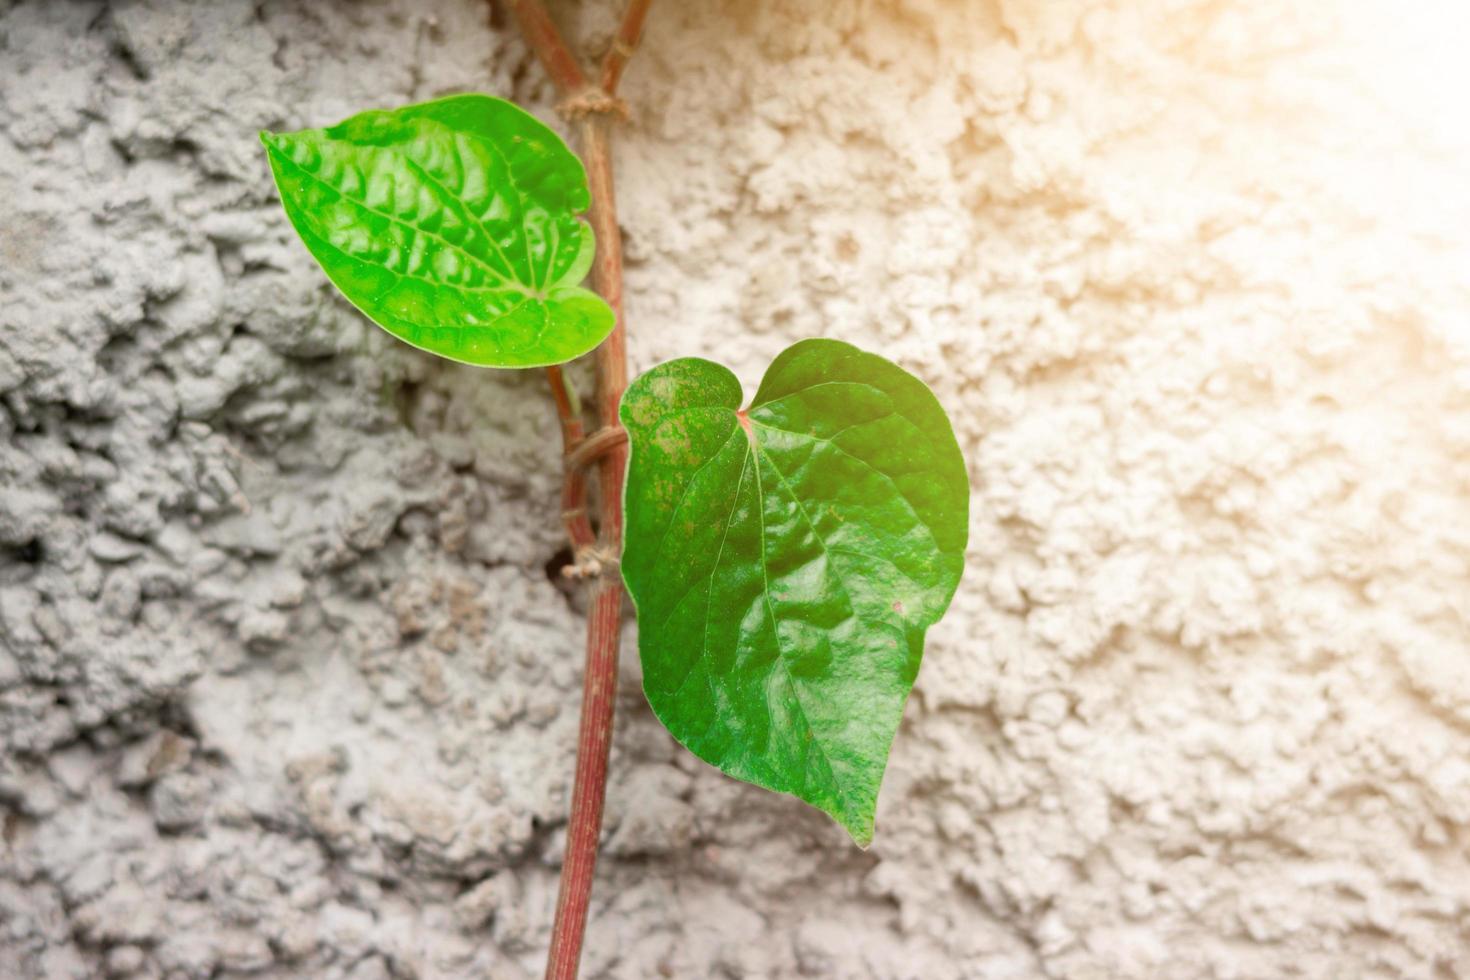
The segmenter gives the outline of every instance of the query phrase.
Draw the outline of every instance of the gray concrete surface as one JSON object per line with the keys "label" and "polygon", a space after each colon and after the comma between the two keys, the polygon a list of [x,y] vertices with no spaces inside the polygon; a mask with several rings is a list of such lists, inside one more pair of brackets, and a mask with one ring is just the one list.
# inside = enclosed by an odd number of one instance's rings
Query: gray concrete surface
{"label": "gray concrete surface", "polygon": [[[726,360],[753,386],[771,355],[803,335],[840,336],[894,357],[930,381],[953,414],[975,485],[969,571],[949,618],[935,630],[880,801],[877,843],[864,854],[815,811],[727,780],[672,744],[641,700],[635,657],[625,656],[603,862],[588,935],[587,977],[1090,978],[1448,977],[1470,975],[1470,631],[1470,215],[1463,91],[1448,82],[1465,25],[1450,6],[1273,2],[1021,0],[661,0],[625,87],[633,113],[617,150],[635,370],[684,353]],[[545,573],[558,550],[556,429],[539,377],[443,365],[393,342],[336,298],[279,213],[255,130],[326,124],[357,110],[474,89],[516,98],[550,119],[550,91],[501,11],[475,0],[363,2],[0,2],[0,977],[536,977],[548,936],[575,734],[581,636],[580,606]],[[613,15],[592,0],[553,7],[590,56],[607,45]]]}

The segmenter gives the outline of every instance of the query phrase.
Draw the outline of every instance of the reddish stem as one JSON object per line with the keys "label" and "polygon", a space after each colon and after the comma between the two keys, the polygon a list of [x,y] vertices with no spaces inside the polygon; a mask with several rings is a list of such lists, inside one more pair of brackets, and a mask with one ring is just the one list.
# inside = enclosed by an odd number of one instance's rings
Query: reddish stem
{"label": "reddish stem", "polygon": [[[589,216],[597,244],[592,283],[615,313],[615,328],[595,353],[597,372],[596,410],[600,429],[595,435],[598,465],[602,552],[615,558],[621,554],[623,529],[623,482],[628,456],[626,437],[617,438],[619,404],[627,384],[626,337],[623,309],[621,240],[613,190],[609,114],[619,109],[613,93],[637,43],[651,0],[630,0],[611,50],[601,66],[599,88],[589,90],[587,80],[539,0],[511,0],[526,38],[566,100],[590,94],[597,97],[580,101],[579,137],[592,200]],[[610,568],[597,579],[591,598],[577,760],[564,859],[546,971],[547,980],[575,980],[578,971],[601,830],[614,711],[623,591],[620,573]],[[563,494],[563,509],[574,511],[586,495],[582,465],[568,465]],[[575,414],[559,373],[551,376],[565,435],[573,431],[567,417]],[[593,445],[586,445],[577,462],[592,454]],[[565,443],[568,457],[578,448]],[[579,442],[581,420],[575,419]]]}
{"label": "reddish stem", "polygon": [[627,443],[628,439],[626,430],[620,427],[600,429],[584,438],[566,458],[567,466],[580,468],[588,466],[613,450]]}
{"label": "reddish stem", "polygon": [[[585,117],[580,124],[582,153],[592,199],[589,218],[598,245],[592,272],[593,286],[614,311],[615,328],[594,354],[598,373],[597,410],[602,428],[620,427],[618,411],[627,382],[626,333],[623,299],[621,236],[616,214],[609,140],[610,120],[604,113]],[[603,545],[613,554],[620,554],[623,534],[622,491],[627,459],[627,442],[611,447],[601,458],[599,467]]]}
{"label": "reddish stem", "polygon": [[599,846],[613,724],[623,589],[619,574],[614,570],[595,579],[589,613],[582,706],[573,792],[555,917],[545,975],[548,980],[574,980],[577,976]]}
{"label": "reddish stem", "polygon": [[596,542],[586,508],[586,482],[584,464],[573,459],[573,455],[585,446],[584,425],[579,407],[560,366],[550,366],[546,371],[561,426],[564,474],[561,503],[563,524],[573,549],[573,563],[580,562],[584,554],[595,546]]}
{"label": "reddish stem", "polygon": [[[623,587],[621,576],[614,568],[597,579],[588,629],[587,657],[577,762],[566,848],[546,974],[547,980],[576,980],[590,900],[605,800],[608,756],[612,732]],[[617,320],[613,331],[596,352],[598,415],[605,431],[618,425],[618,407],[627,382],[625,328],[623,315],[620,235],[616,219],[606,116],[588,116],[581,125],[582,150],[593,201],[589,216],[597,242],[597,254],[593,269],[593,285],[613,309]],[[598,458],[602,544],[607,555],[621,555],[623,529],[622,490],[628,452],[626,440],[614,443]]]}
{"label": "reddish stem", "polygon": [[630,0],[617,33],[602,65],[600,77],[600,88],[610,96],[616,95],[622,74],[629,60],[635,52],[641,37],[644,23],[652,0]]}
{"label": "reddish stem", "polygon": [[537,0],[508,0],[519,24],[524,38],[543,65],[557,87],[565,95],[572,95],[587,87],[588,81],[580,66],[563,41],[558,30],[543,5]]}

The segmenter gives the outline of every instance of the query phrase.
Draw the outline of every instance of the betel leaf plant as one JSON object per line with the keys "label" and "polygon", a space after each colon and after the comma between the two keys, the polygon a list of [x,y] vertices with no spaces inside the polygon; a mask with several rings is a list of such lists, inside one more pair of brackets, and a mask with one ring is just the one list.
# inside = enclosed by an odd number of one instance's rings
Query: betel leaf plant
{"label": "betel leaf plant", "polygon": [[582,164],[553,131],[511,102],[469,93],[391,111],[366,111],[328,129],[261,135],[284,208],[300,238],[348,300],[394,336],[428,352],[471,364],[499,367],[528,367],[558,364],[592,351],[612,330],[615,317],[605,301],[581,285],[591,267],[596,244],[590,227],[578,217],[591,203]]}
{"label": "betel leaf plant", "polygon": [[889,362],[839,341],[812,338],[790,347],[772,363],[747,411],[738,378],[719,364],[689,357],[657,366],[636,380],[623,399],[621,415],[634,447],[625,501],[628,534],[621,570],[637,607],[645,692],[656,715],[683,745],[732,776],[797,796],[832,815],[861,846],[871,842],[877,795],[888,752],[919,665],[925,629],[943,614],[960,579],[967,528],[968,483],[963,462],[941,406],[921,381]]}
{"label": "betel leaf plant", "polygon": [[[921,660],[925,631],[944,614],[961,576],[968,523],[968,476],[949,422],[924,383],[884,358],[833,339],[805,339],[775,358],[747,408],[737,376],[717,363],[689,357],[658,365],[627,386],[619,242],[608,148],[619,80],[640,36],[650,0],[631,0],[595,82],[587,78],[538,1],[512,3],[526,39],[556,82],[581,139],[581,160],[551,129],[512,103],[480,94],[456,95],[398,109],[366,111],[325,129],[260,134],[286,215],[303,243],[347,300],[396,338],[436,355],[489,368],[545,367],[563,432],[563,519],[574,553],[573,572],[591,579],[586,672],[572,807],[546,976],[570,979],[577,971],[602,818],[624,583],[637,610],[645,693],[655,714],[679,743],[731,776],[800,798],[831,815],[861,847],[872,841],[877,797],[888,753]],[[593,351],[597,362],[596,427],[588,434],[580,401],[560,365]],[[597,468],[597,530],[589,515],[587,470]]]}

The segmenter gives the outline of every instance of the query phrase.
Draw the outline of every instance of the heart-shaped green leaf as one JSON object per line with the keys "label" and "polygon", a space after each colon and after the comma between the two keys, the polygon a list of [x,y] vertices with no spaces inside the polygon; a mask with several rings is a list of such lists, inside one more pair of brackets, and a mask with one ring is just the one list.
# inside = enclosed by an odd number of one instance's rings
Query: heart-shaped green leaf
{"label": "heart-shaped green leaf", "polygon": [[585,170],[555,132],[508,101],[470,93],[388,111],[366,111],[330,128],[261,135],[285,210],[296,231],[333,283],[368,317],[408,344],[454,360],[485,366],[528,367],[560,363],[590,351],[613,330],[613,311],[595,294],[579,287],[593,260],[594,240],[590,227],[576,216],[590,205]]}
{"label": "heart-shaped green leaf", "polygon": [[630,385],[620,408],[632,451],[625,496],[626,536],[622,573],[637,606],[645,692],[657,716],[682,744],[729,775],[798,797],[831,814],[861,846],[871,841],[876,800],[890,746],[920,662],[925,631],[947,608],[962,572],[968,525],[968,473],[941,405],[923,383],[890,362],[834,340],[807,340],[788,349],[772,363],[748,413],[740,413],[741,385],[729,370],[707,360],[682,358],[654,368]]}

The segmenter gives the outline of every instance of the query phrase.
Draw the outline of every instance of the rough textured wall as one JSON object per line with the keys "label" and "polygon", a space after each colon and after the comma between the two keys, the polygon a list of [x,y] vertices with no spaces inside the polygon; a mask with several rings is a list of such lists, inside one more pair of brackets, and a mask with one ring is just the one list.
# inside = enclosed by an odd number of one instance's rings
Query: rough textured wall
{"label": "rough textured wall", "polygon": [[[585,963],[588,977],[1442,977],[1470,975],[1470,226],[1463,113],[1404,29],[1439,12],[1335,3],[1091,0],[663,0],[625,86],[634,113],[618,148],[634,369],[683,353],[727,360],[753,385],[767,359],[795,337],[837,335],[893,356],[930,381],[953,414],[975,486],[969,570],[949,618],[935,630],[881,798],[877,842],[866,854],[804,806],[727,780],[672,744],[641,700],[635,658],[626,655],[606,835]],[[516,97],[549,117],[549,88],[506,22],[479,2],[0,2],[0,974],[9,977],[512,977],[536,975],[547,938],[574,741],[581,638],[579,605],[546,575],[558,549],[556,429],[537,376],[446,366],[389,341],[335,297],[280,215],[254,134],[469,88]],[[612,16],[592,0],[555,9],[590,54],[607,44]],[[1444,40],[1450,28],[1429,19],[1417,42]]]}

